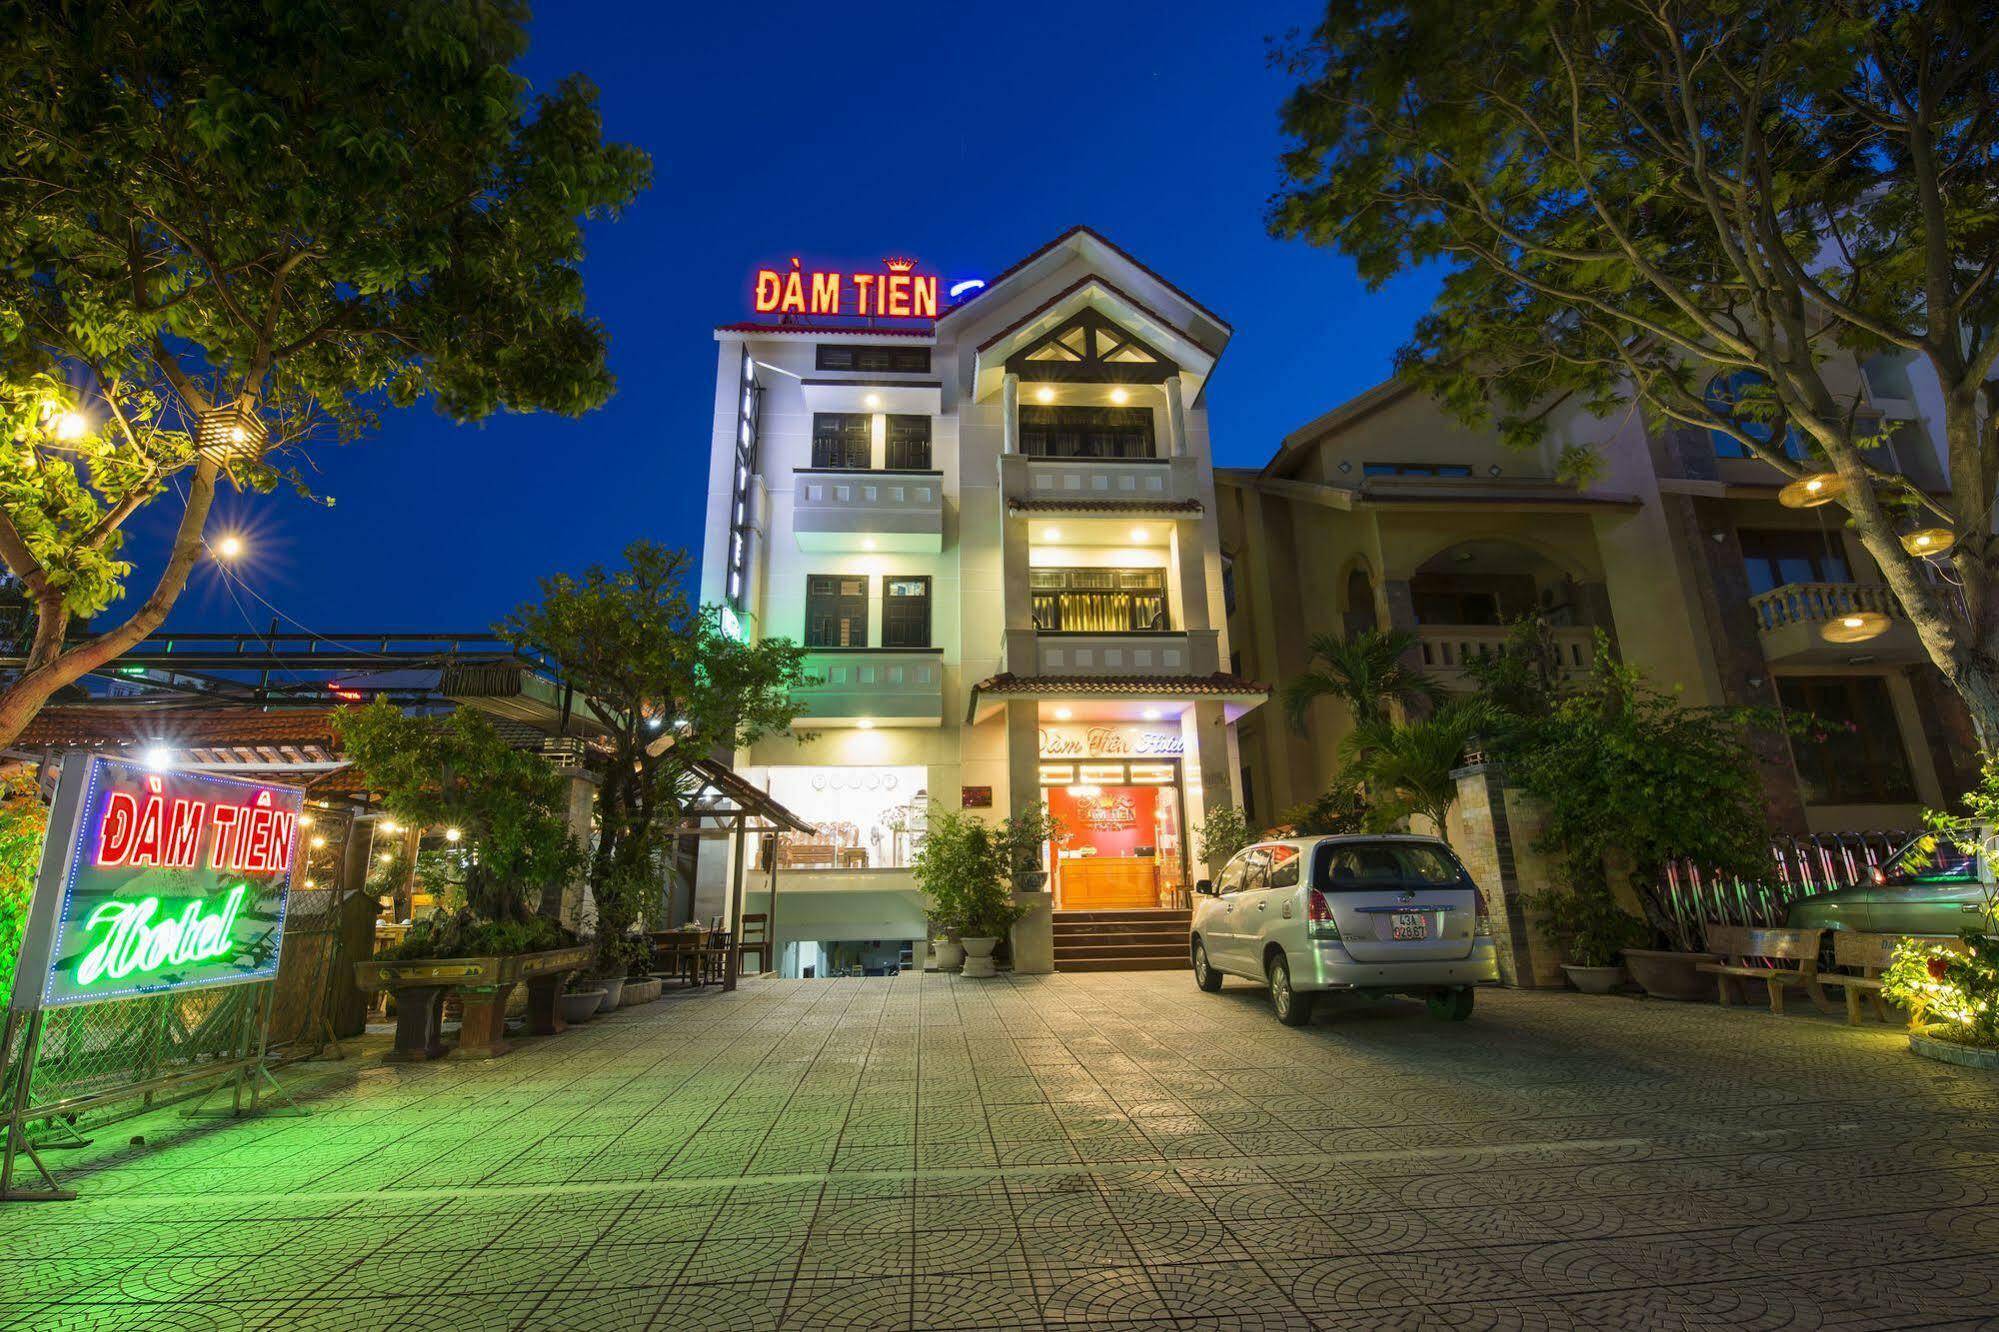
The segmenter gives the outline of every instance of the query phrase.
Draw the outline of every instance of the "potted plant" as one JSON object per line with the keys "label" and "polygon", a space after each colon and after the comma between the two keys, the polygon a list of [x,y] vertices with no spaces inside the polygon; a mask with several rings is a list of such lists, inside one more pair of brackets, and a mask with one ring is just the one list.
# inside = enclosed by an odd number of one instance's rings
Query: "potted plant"
{"label": "potted plant", "polygon": [[1550,891],[1525,895],[1524,904],[1539,916],[1539,931],[1546,940],[1564,949],[1565,959],[1561,964],[1572,985],[1585,994],[1609,994],[1625,981],[1624,969],[1619,963],[1620,952],[1646,940],[1649,934],[1643,922],[1616,903],[1607,887],[1597,883],[1566,891]]}
{"label": "potted plant", "polygon": [[579,1025],[593,1018],[603,1009],[606,992],[599,980],[583,978],[580,973],[569,976],[557,1005],[561,1020],[570,1025]]}
{"label": "potted plant", "polygon": [[1010,883],[1010,864],[996,836],[985,872],[971,883],[964,902],[964,916],[960,929],[965,955],[962,974],[968,978],[989,978],[998,974],[992,956],[998,943],[1031,908],[1015,900]]}
{"label": "potted plant", "polygon": [[1044,859],[1044,849],[1058,845],[1065,839],[1066,831],[1060,821],[1051,814],[1046,803],[1038,801],[1026,809],[1003,820],[998,827],[996,835],[1013,891],[1017,893],[1035,893],[1047,891],[1049,876]]}
{"label": "potted plant", "polygon": [[980,875],[990,873],[992,829],[976,818],[959,810],[940,809],[932,813],[925,838],[912,861],[912,875],[924,897],[933,935],[933,957],[939,970],[948,970],[963,963],[963,952],[959,939],[965,928],[967,895]]}

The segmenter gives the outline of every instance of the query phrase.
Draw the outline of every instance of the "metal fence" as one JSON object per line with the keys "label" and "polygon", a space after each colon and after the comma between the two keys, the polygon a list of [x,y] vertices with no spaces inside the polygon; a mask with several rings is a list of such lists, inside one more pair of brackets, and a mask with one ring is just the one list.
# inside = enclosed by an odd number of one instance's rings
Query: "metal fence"
{"label": "metal fence", "polygon": [[1918,834],[1905,831],[1877,831],[1783,836],[1771,840],[1772,871],[1757,883],[1704,870],[1688,861],[1667,865],[1660,894],[1670,914],[1698,938],[1705,922],[1752,926],[1781,926],[1789,905],[1802,897],[1863,882],[1870,872]]}

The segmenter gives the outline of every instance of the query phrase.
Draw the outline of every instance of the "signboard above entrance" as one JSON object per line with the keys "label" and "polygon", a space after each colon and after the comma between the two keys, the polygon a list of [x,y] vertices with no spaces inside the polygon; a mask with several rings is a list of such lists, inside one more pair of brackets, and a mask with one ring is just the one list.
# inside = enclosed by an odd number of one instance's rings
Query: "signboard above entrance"
{"label": "signboard above entrance", "polygon": [[842,316],[935,319],[938,314],[938,276],[915,273],[915,260],[891,257],[883,260],[885,273],[802,270],[798,258],[791,259],[789,269],[760,269],[756,275],[753,293],[754,309],[761,314],[799,314],[828,317]]}
{"label": "signboard above entrance", "polygon": [[1112,725],[1042,727],[1039,732],[1039,754],[1041,758],[1179,757],[1184,754],[1185,742],[1183,735],[1177,731],[1148,730],[1140,727]]}
{"label": "signboard above entrance", "polygon": [[103,756],[71,755],[64,762],[25,933],[11,1007],[26,1010],[269,979],[276,975],[303,795],[296,789],[186,772],[160,771]]}

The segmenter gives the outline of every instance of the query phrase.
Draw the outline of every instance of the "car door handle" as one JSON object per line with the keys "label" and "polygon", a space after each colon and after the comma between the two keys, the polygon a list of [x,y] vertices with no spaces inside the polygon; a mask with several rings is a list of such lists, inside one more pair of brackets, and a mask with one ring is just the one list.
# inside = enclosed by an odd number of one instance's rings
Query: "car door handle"
{"label": "car door handle", "polygon": [[1265,910],[1267,904],[1260,901],[1257,905],[1257,909],[1261,911]]}

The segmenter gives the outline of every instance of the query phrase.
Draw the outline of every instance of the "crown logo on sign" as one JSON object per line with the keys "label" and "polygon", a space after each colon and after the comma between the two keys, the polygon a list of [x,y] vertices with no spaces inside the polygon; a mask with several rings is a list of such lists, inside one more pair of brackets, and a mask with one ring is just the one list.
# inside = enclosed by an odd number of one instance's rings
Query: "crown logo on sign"
{"label": "crown logo on sign", "polygon": [[883,260],[884,264],[892,273],[903,274],[912,271],[916,263],[914,259],[899,257],[890,257]]}

